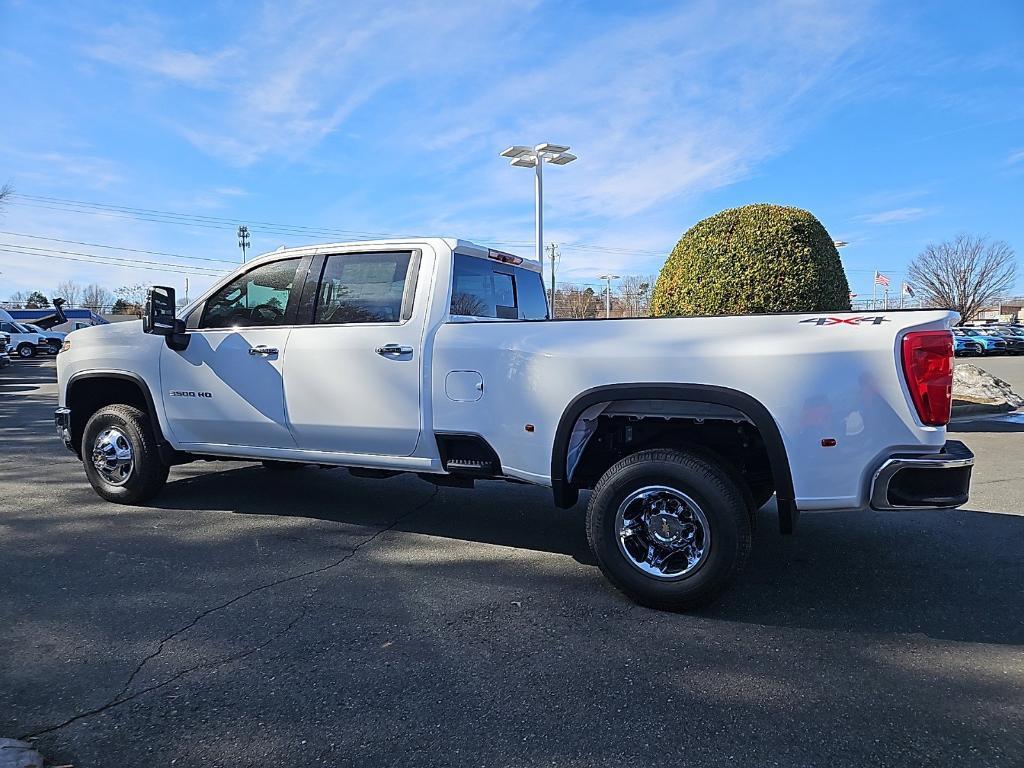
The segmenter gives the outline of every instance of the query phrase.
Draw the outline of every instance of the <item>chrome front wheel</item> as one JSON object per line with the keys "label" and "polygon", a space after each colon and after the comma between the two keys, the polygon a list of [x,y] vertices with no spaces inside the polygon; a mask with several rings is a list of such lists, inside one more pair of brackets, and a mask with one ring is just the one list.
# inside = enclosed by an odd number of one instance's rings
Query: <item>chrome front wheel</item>
{"label": "chrome front wheel", "polygon": [[128,481],[134,468],[134,455],[131,443],[127,435],[117,427],[110,427],[99,431],[93,442],[91,457],[94,466],[104,481],[114,486],[122,486]]}
{"label": "chrome front wheel", "polygon": [[703,509],[693,498],[679,490],[665,485],[643,486],[626,496],[618,508],[615,523],[620,551],[635,568],[652,578],[669,581],[684,578],[695,572],[705,562],[711,547],[711,529]]}

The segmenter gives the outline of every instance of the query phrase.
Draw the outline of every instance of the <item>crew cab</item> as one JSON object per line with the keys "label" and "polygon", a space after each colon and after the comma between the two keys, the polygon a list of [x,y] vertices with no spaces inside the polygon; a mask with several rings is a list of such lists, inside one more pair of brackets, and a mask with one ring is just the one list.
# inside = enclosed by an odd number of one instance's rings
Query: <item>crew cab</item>
{"label": "crew cab", "polygon": [[59,397],[55,429],[81,459],[95,492],[114,503],[141,504],[161,490],[171,466],[198,459],[257,460],[272,469],[303,464],[348,467],[361,478],[413,473],[438,485],[471,487],[479,480],[509,480],[551,488],[555,506],[569,508],[588,490],[587,533],[601,571],[620,589],[644,605],[679,611],[709,602],[734,580],[748,557],[756,511],[774,495],[782,532],[790,533],[801,511],[954,507],[967,502],[973,456],[963,444],[945,439],[951,404],[954,312],[941,310],[601,320],[550,320],[538,263],[461,240],[431,238],[325,245],[279,250],[242,266],[177,315],[173,289],[153,287],[142,320],[73,331],[57,361]]}

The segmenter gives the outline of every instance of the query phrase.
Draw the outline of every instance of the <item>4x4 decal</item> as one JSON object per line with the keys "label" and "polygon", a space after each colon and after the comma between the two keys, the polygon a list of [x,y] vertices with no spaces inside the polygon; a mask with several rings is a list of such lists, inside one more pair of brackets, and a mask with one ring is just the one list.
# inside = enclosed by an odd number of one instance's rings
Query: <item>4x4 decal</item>
{"label": "4x4 decal", "polygon": [[891,321],[883,316],[855,316],[853,317],[825,317],[811,318],[799,321],[801,324],[812,323],[818,326],[827,326],[844,324],[857,326],[864,324],[880,325],[881,323]]}

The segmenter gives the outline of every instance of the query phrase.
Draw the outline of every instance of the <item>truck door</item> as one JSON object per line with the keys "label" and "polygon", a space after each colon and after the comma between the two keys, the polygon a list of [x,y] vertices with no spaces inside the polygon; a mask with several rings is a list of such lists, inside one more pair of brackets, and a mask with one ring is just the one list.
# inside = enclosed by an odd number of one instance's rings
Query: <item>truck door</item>
{"label": "truck door", "polygon": [[187,349],[178,352],[164,345],[161,351],[161,387],[168,424],[176,440],[187,445],[230,445],[281,448],[294,448],[285,413],[282,372],[287,343],[293,326],[299,290],[292,291],[300,268],[308,265],[309,259],[290,258],[258,265],[217,290],[188,320],[190,339]]}
{"label": "truck door", "polygon": [[413,320],[413,303],[421,255],[418,249],[322,255],[314,260],[302,301],[305,322],[295,326],[290,337],[284,371],[286,407],[295,443],[301,449],[360,454],[407,456],[413,454],[420,434],[421,324]]}

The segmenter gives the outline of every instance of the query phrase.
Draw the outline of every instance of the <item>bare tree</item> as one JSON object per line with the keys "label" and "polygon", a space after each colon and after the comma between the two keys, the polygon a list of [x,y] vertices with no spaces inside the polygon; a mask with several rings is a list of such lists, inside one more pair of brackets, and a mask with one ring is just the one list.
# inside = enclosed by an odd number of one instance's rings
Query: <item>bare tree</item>
{"label": "bare tree", "polygon": [[4,183],[3,185],[0,185],[0,205],[6,202],[8,198],[12,195],[14,191],[12,186],[8,183]]}
{"label": "bare tree", "polygon": [[556,316],[566,317],[574,319],[582,319],[594,317],[596,306],[594,290],[590,287],[584,288],[574,285],[566,284],[556,290],[554,311]]}
{"label": "bare tree", "polygon": [[98,313],[108,308],[112,303],[113,296],[109,290],[95,283],[91,283],[82,290],[82,306]]}
{"label": "bare tree", "polygon": [[59,297],[65,299],[68,307],[73,307],[77,306],[82,294],[82,287],[72,280],[64,280],[57,284],[53,292],[54,297]]}
{"label": "bare tree", "polygon": [[959,312],[962,323],[974,319],[980,311],[1009,290],[1015,284],[1016,264],[1014,250],[1005,241],[990,241],[988,237],[979,237],[960,233],[951,241],[928,245],[912,262],[908,271],[909,281],[914,288],[920,290],[924,304],[949,308]]}
{"label": "bare tree", "polygon": [[148,291],[148,286],[144,284],[137,284],[129,286],[123,286],[115,289],[114,293],[118,298],[117,304],[121,305],[121,313],[126,314],[134,314],[141,317],[143,312],[143,307],[147,297]]}
{"label": "bare tree", "polygon": [[7,302],[10,308],[17,309],[21,309],[26,300],[26,296],[22,291],[18,291],[11,294],[10,295]]}
{"label": "bare tree", "polygon": [[629,275],[621,278],[616,297],[624,317],[645,317],[650,315],[650,306],[651,294],[656,278],[651,276]]}

